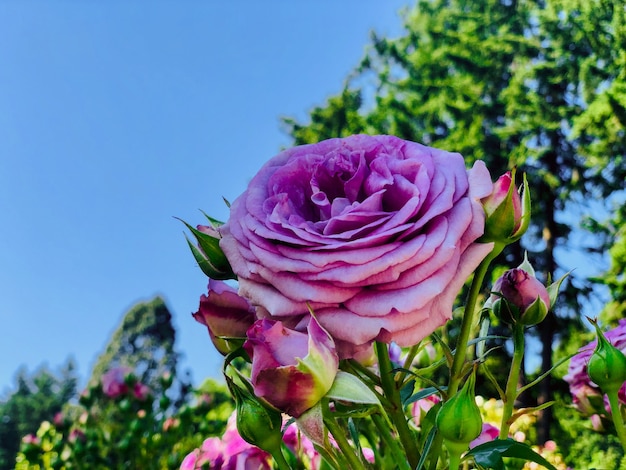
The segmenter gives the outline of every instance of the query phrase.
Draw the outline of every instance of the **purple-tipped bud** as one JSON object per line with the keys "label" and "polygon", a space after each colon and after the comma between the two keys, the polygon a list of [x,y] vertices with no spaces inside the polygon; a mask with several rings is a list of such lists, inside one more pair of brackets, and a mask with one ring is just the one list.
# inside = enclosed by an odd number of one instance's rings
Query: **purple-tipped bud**
{"label": "purple-tipped bud", "polygon": [[492,194],[482,200],[483,207],[486,216],[485,227],[485,232],[481,240],[485,242],[498,242],[509,244],[519,239],[526,231],[530,222],[530,195],[526,178],[524,178],[523,186],[518,191],[515,185],[515,169],[501,176],[494,185]]}
{"label": "purple-tipped bud", "polygon": [[492,294],[485,306],[493,309],[495,315],[506,323],[513,324],[519,323],[528,326],[538,324],[544,319],[552,305],[551,297],[548,290],[534,275],[534,270],[526,259],[520,267],[506,271],[495,283],[492,289]]}
{"label": "purple-tipped bud", "polygon": [[210,337],[217,350],[225,355],[241,347],[246,336],[246,331],[256,321],[255,310],[246,299],[238,295],[236,290],[222,281],[210,279],[208,286],[208,295],[202,295],[200,299],[199,311],[193,314],[194,318],[200,323],[207,326]]}
{"label": "purple-tipped bud", "polygon": [[307,329],[308,334],[285,328],[281,322],[265,319],[257,321],[247,332],[248,338],[244,344],[244,348],[252,359],[251,379],[255,394],[265,400],[278,409],[296,418],[319,402],[331,388],[338,370],[338,357],[333,340],[312,316]]}

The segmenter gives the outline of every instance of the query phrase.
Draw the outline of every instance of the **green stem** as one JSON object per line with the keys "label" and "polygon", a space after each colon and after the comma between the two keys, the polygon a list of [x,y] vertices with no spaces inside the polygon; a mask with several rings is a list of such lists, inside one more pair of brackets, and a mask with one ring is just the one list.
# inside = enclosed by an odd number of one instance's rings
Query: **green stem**
{"label": "green stem", "polygon": [[[458,390],[462,377],[462,371],[465,364],[467,353],[467,347],[474,320],[474,314],[476,309],[476,305],[482,286],[485,275],[491,262],[501,253],[506,244],[495,242],[492,250],[488,256],[480,263],[473,277],[464,310],[461,328],[457,342],[452,365],[450,372],[447,394],[448,398],[454,396]],[[433,456],[429,469],[436,470],[441,451],[443,440],[438,432],[432,444]]]}
{"label": "green stem", "polygon": [[514,404],[518,394],[518,385],[520,372],[524,354],[524,326],[516,323],[513,327],[513,343],[514,347],[512,363],[510,368],[506,386],[505,395],[503,398],[504,403],[499,438],[502,439],[507,439],[511,424],[510,419],[513,413]]}
{"label": "green stem", "polygon": [[359,457],[355,454],[354,449],[349,443],[334,417],[331,416],[323,421],[329,430],[342,453],[343,457],[345,457],[348,462],[349,466],[352,470],[366,469]]}
{"label": "green stem", "polygon": [[413,433],[409,428],[400,396],[399,389],[395,380],[391,363],[388,352],[387,345],[381,342],[375,342],[375,349],[378,360],[381,382],[381,386],[385,395],[389,401],[391,405],[387,411],[396,428],[407,458],[411,468],[415,468],[419,462],[420,456]]}
{"label": "green stem", "polygon": [[623,418],[621,413],[618,396],[618,391],[617,389],[607,394],[609,401],[613,422],[615,426],[617,434],[624,450],[626,450],[626,430],[624,426]]}
{"label": "green stem", "polygon": [[371,417],[373,421],[380,433],[380,437],[389,449],[394,458],[394,462],[399,470],[411,470],[402,449],[398,444],[398,441],[395,439],[385,421],[379,414],[372,414]]}
{"label": "green stem", "polygon": [[280,448],[279,448],[274,451],[270,452],[279,470],[291,470],[291,468],[284,457],[284,456]]}
{"label": "green stem", "polygon": [[461,330],[458,337],[453,362],[451,369],[447,395],[450,397],[455,395],[462,378],[462,370],[465,363],[470,334],[473,327],[474,317],[477,302],[487,270],[492,260],[501,252],[504,247],[496,244],[490,254],[481,262],[474,275],[466,303],[462,320]]}
{"label": "green stem", "polygon": [[419,350],[420,344],[419,342],[418,344],[411,347],[408,352],[403,365],[403,371],[399,375],[399,383],[404,383],[408,373]]}

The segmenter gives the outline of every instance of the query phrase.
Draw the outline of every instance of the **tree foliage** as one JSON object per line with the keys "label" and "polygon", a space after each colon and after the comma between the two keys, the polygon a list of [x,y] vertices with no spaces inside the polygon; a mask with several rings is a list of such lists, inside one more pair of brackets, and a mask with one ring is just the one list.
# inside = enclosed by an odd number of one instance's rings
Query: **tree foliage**
{"label": "tree foliage", "polygon": [[182,396],[186,393],[188,386],[187,380],[179,378],[177,366],[180,355],[175,349],[175,339],[176,333],[172,323],[172,316],[163,299],[157,297],[150,301],[137,304],[126,313],[121,323],[112,336],[104,352],[99,357],[92,371],[90,383],[97,382],[107,370],[119,367],[127,367],[133,370],[141,382],[146,385],[157,394],[163,393],[161,379],[165,374],[179,379]]}
{"label": "tree foliage", "polygon": [[[626,111],[624,2],[601,0],[478,0],[422,0],[403,13],[404,31],[399,38],[382,38],[374,35],[366,56],[344,84],[343,91],[312,111],[306,124],[287,117],[283,123],[297,145],[356,133],[389,134],[462,153],[470,163],[478,158],[485,161],[495,177],[514,166],[527,174],[533,197],[533,225],[523,242],[536,269],[546,278],[555,279],[571,268],[559,248],[572,245],[571,232],[578,222],[567,212],[572,204],[599,195],[606,197],[623,188],[626,171],[624,133]],[[592,286],[589,279],[573,274],[556,312],[549,315],[538,333],[542,346],[542,371],[551,369],[554,344],[561,334],[571,334],[573,328],[583,328],[579,317]],[[551,416],[547,410],[539,430],[539,442],[547,440]],[[505,254],[506,264],[515,266],[522,252],[520,247]],[[548,401],[552,384],[546,380],[538,396],[539,403]],[[598,240],[595,250],[604,248]]]}
{"label": "tree foliage", "polygon": [[24,369],[19,370],[16,376],[16,387],[5,400],[0,400],[0,469],[6,470],[14,468],[15,458],[20,446],[20,442],[23,436],[37,431],[41,422],[47,420],[52,420],[68,400],[75,395],[77,381],[74,362],[68,359],[58,375],[43,367],[30,374]]}

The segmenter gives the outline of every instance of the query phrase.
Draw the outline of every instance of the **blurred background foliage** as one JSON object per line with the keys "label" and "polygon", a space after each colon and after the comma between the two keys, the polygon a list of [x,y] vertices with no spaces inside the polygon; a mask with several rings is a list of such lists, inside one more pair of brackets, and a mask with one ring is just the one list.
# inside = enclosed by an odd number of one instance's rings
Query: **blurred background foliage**
{"label": "blurred background foliage", "polygon": [[[556,307],[539,328],[531,329],[526,370],[522,376],[528,380],[551,368],[554,362],[592,339],[583,315],[599,316],[606,327],[614,326],[626,312],[626,181],[626,3],[622,0],[423,0],[403,12],[404,34],[390,39],[373,34],[363,59],[327,101],[312,109],[306,122],[283,116],[284,129],[296,145],[359,133],[394,135],[463,154],[469,162],[484,160],[495,178],[513,166],[528,176],[533,200],[532,226],[521,242],[506,250],[497,261],[501,266],[517,266],[526,250],[540,277],[555,279],[574,268]],[[175,334],[166,305],[158,298],[130,310],[95,366],[89,386],[97,384],[103,372],[114,366],[129,366],[153,391],[156,398],[147,411],[153,423],[141,430],[163,436],[163,421],[174,416],[190,425],[178,436],[180,445],[190,450],[200,444],[199,438],[221,432],[222,418],[208,419],[209,409],[228,402],[218,384],[207,384],[208,408],[197,401],[199,391],[191,392],[188,376],[176,369],[178,354],[174,349]],[[0,399],[0,469],[12,468],[23,435],[37,432],[50,442],[47,456],[68,445],[66,434],[53,424],[42,432],[41,421],[51,421],[62,408],[76,419],[96,405],[104,410],[110,403],[80,405],[76,395],[77,380],[70,360],[58,374],[42,369],[31,374],[19,370],[14,389]],[[562,379],[564,366],[525,399],[529,406],[556,398],[560,404],[543,412],[537,421],[536,436],[539,444],[555,438],[563,451],[566,462],[575,468],[626,468],[621,451],[609,437],[592,430],[588,421],[569,408],[570,398]],[[498,348],[487,364],[496,373],[508,370],[507,342],[494,340],[490,346]],[[165,460],[171,441],[165,439],[153,449],[162,468],[170,468]],[[492,334],[507,334],[505,325],[491,324]],[[454,321],[445,334],[455,338]],[[482,393],[494,393],[483,380]],[[173,381],[166,387],[162,379],[169,374]],[[203,420],[213,424],[200,432]],[[22,462],[29,461],[23,443]],[[191,417],[197,406],[203,411]]]}

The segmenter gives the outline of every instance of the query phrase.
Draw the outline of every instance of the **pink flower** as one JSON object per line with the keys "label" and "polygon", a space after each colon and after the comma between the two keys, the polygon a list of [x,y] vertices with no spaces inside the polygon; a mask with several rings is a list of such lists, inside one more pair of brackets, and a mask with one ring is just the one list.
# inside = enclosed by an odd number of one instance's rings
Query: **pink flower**
{"label": "pink flower", "polygon": [[433,394],[421,399],[414,402],[412,406],[411,411],[415,425],[418,426],[420,425],[421,421],[429,410],[436,404],[442,400],[437,395]]}
{"label": "pink flower", "polygon": [[484,443],[492,441],[498,438],[499,434],[499,429],[495,426],[489,423],[483,423],[482,428],[481,434],[474,440],[470,443],[469,448],[471,449],[475,447]]}
{"label": "pink flower", "polygon": [[480,200],[492,193],[491,178],[484,164],[478,161],[468,173],[462,156],[389,136],[356,135],[292,148],[271,159],[252,180],[247,189],[232,205],[229,221],[218,229],[222,236],[220,245],[239,280],[239,293],[259,308],[259,315],[280,319],[286,326],[302,331],[311,307],[322,325],[336,341],[342,358],[351,357],[374,341],[396,342],[401,346],[413,345],[451,318],[453,302],[466,279],[491,250],[492,244],[473,243],[484,233],[485,216]]}
{"label": "pink flower", "polygon": [[87,439],[86,438],[85,432],[81,429],[77,428],[73,428],[70,432],[68,438],[68,442],[73,444],[77,442],[83,442]]}
{"label": "pink flower", "polygon": [[[223,354],[230,353],[234,344],[240,346],[247,330],[256,320],[254,308],[244,298],[239,296],[234,288],[223,282],[210,279],[208,286],[208,295],[201,295],[199,310],[193,316],[198,322],[207,326],[210,337],[216,348]],[[232,342],[238,338],[242,339],[237,343]]]}
{"label": "pink flower", "polygon": [[236,414],[232,413],[228,421],[227,426],[222,438],[212,437],[205,440],[200,448],[196,449],[186,456],[180,466],[180,470],[199,470],[205,468],[212,470],[271,470],[269,454],[243,440],[237,431],[236,422]]}
{"label": "pink flower", "polygon": [[38,437],[34,434],[28,434],[22,437],[22,443],[26,445],[40,445],[41,441],[39,437]]}
{"label": "pink flower", "polygon": [[127,393],[129,389],[126,379],[127,376],[132,373],[132,369],[125,367],[117,367],[109,370],[103,374],[101,380],[103,393],[110,398],[116,398]]}
{"label": "pink flower", "polygon": [[338,358],[332,338],[321,327],[315,318],[311,317],[307,330],[308,334],[285,328],[281,322],[266,319],[257,321],[248,331],[248,338],[243,345],[252,360],[251,380],[256,394],[280,410],[294,417],[298,417],[317,403],[330,389],[338,369]]}
{"label": "pink flower", "polygon": [[180,470],[192,470],[201,469],[207,465],[212,470],[220,470],[224,462],[223,451],[224,453],[224,445],[221,439],[216,437],[212,437],[205,440],[200,448],[194,450],[186,456],[180,466]]}
{"label": "pink flower", "polygon": [[229,419],[226,429],[222,438],[224,464],[221,470],[271,470],[269,454],[243,440],[237,431],[236,422],[236,415],[233,413]]}
{"label": "pink flower", "polygon": [[134,384],[133,389],[133,394],[138,400],[143,401],[147,399],[150,396],[151,392],[150,388],[146,385],[138,382]]}
{"label": "pink flower", "polygon": [[318,470],[321,465],[321,455],[316,451],[312,442],[301,432],[295,423],[291,423],[285,430],[283,437],[283,440],[288,448],[295,454],[299,461],[303,462],[304,461],[309,462],[309,465],[305,467],[313,470]]}

